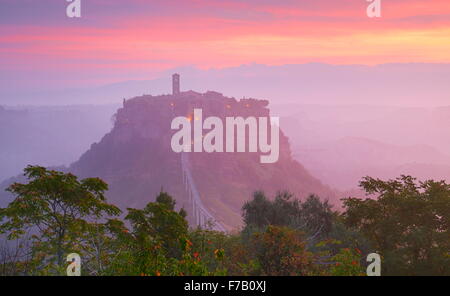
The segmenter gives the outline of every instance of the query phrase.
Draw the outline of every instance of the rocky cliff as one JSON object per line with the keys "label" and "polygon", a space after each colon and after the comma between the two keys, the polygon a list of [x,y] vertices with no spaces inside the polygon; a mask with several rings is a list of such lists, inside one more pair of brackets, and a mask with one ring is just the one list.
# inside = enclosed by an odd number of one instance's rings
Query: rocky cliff
{"label": "rocky cliff", "polygon": [[[100,177],[109,183],[108,199],[123,208],[132,207],[142,207],[153,199],[162,188],[176,198],[178,205],[186,208],[191,219],[193,215],[183,183],[180,153],[173,152],[171,148],[171,138],[176,131],[171,129],[171,121],[178,116],[191,116],[194,108],[202,108],[204,116],[229,117],[262,117],[269,116],[268,101],[252,99],[236,100],[215,92],[199,93],[188,91],[176,95],[142,96],[127,100],[116,113],[114,128],[98,143],[93,144],[89,150],[68,169],[81,177]],[[312,192],[324,198],[334,199],[333,192],[308,173],[302,165],[292,159],[287,137],[280,130],[280,153],[278,162],[270,164],[262,164],[258,153],[210,153],[204,152],[190,153],[190,166],[201,198],[210,213],[228,229],[239,227],[241,223],[241,208],[244,202],[249,199],[254,191],[263,190],[270,196],[281,190],[288,190],[301,199]]]}

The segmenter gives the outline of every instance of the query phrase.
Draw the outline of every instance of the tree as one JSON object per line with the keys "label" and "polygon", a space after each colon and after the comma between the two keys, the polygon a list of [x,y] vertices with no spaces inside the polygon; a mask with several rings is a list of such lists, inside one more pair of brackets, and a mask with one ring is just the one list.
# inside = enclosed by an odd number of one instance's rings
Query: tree
{"label": "tree", "polygon": [[130,265],[130,272],[141,274],[155,274],[169,269],[170,262],[174,262],[182,257],[188,236],[188,224],[185,218],[185,212],[183,209],[178,212],[175,211],[175,201],[170,195],[165,192],[160,192],[155,202],[151,202],[146,205],[144,209],[137,209],[129,208],[128,213],[125,219],[129,221],[131,225],[131,231],[124,236],[124,242],[129,250],[119,260],[127,260],[126,264]]}
{"label": "tree", "polygon": [[329,235],[333,227],[334,219],[333,215],[332,206],[326,200],[322,202],[318,196],[314,195],[310,195],[301,205],[300,214],[297,218],[299,220],[293,222],[292,224],[295,228],[304,230],[307,234],[309,241],[316,241],[322,239],[328,235]]}
{"label": "tree", "polygon": [[246,227],[246,231],[251,231],[251,229],[261,230],[269,225],[282,226],[287,226],[305,232],[309,241],[315,241],[324,237],[331,231],[333,220],[333,213],[328,201],[321,201],[316,195],[311,195],[303,202],[293,198],[292,194],[288,192],[279,192],[275,197],[273,201],[267,199],[263,192],[258,191],[254,193],[252,200],[245,203],[243,207],[243,217]]}
{"label": "tree", "polygon": [[188,229],[188,224],[182,214],[185,211],[176,212],[174,208],[176,203],[171,196],[164,192],[160,192],[154,203],[148,203],[143,210],[128,208],[129,212],[125,219],[130,221],[132,225],[134,234],[141,239],[148,236],[161,243],[168,256],[173,257],[179,256],[181,248],[179,243],[180,239],[187,237]]}
{"label": "tree", "polygon": [[258,261],[262,271],[262,275],[282,276],[305,275],[309,275],[312,268],[312,254],[306,251],[305,243],[302,239],[302,233],[296,230],[286,227],[268,226],[264,232],[254,234],[251,246],[254,253]]}
{"label": "tree", "polygon": [[123,222],[118,219],[108,219],[107,223],[94,222],[89,224],[85,227],[84,231],[80,231],[79,242],[79,253],[82,254],[83,266],[83,270],[85,274],[94,275],[98,276],[107,274],[107,270],[109,269],[111,262],[123,252],[130,247],[126,244],[124,238],[128,231]]}
{"label": "tree", "polygon": [[394,180],[385,181],[369,177],[365,177],[360,183],[361,187],[369,194],[377,195],[377,199],[370,199],[348,198],[343,200],[346,211],[342,214],[346,225],[361,231],[370,241],[383,258],[382,271],[387,275],[450,275],[450,263],[448,253],[450,246],[449,234],[450,214],[450,186],[443,181],[436,181],[430,180],[423,182],[418,182],[412,176],[402,176]]}
{"label": "tree", "polygon": [[273,223],[272,214],[273,216],[272,209],[272,203],[267,198],[263,192],[258,191],[253,194],[253,198],[251,201],[247,201],[242,208],[243,214],[243,219],[246,226],[253,226],[258,228],[262,228],[267,225]]}
{"label": "tree", "polygon": [[156,203],[162,204],[167,206],[167,209],[174,211],[175,209],[176,202],[168,193],[161,190],[161,191],[157,197],[156,198]]}
{"label": "tree", "polygon": [[33,243],[33,258],[44,265],[53,263],[55,260],[60,269],[63,265],[65,253],[72,251],[77,244],[82,232],[88,228],[90,219],[97,219],[105,215],[118,215],[121,211],[116,207],[107,203],[104,194],[108,187],[106,183],[97,178],[89,178],[80,180],[74,175],[47,169],[39,166],[28,166],[23,172],[29,181],[27,184],[13,183],[7,190],[15,195],[14,200],[5,208],[0,209],[0,232],[6,233],[9,239],[17,239],[30,230]]}
{"label": "tree", "polygon": [[29,238],[25,236],[12,242],[6,240],[2,237],[0,237],[0,276],[15,276],[27,274],[29,271],[30,252]]}

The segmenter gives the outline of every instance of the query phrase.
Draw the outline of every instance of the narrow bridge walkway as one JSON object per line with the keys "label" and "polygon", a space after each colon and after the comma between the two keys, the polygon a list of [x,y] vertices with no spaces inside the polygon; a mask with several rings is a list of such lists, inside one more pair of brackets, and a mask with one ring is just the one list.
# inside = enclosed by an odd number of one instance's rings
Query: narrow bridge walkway
{"label": "narrow bridge walkway", "polygon": [[221,223],[218,222],[214,217],[207,209],[202,202],[200,195],[196,187],[192,174],[190,162],[189,157],[189,153],[181,152],[181,166],[183,178],[184,187],[188,195],[188,198],[193,216],[195,225],[203,228],[207,228],[210,223],[213,230],[225,232],[226,230]]}

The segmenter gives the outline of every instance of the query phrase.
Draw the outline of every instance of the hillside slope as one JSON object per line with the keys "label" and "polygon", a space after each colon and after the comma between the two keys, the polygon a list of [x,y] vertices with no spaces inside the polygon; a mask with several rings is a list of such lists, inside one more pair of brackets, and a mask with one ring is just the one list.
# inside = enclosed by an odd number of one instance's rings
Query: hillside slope
{"label": "hillside slope", "polygon": [[[189,116],[195,108],[202,108],[204,117],[213,116],[223,118],[229,116],[256,117],[269,116],[268,101],[249,99],[236,100],[215,92],[199,93],[189,91],[177,95],[147,96],[137,97],[124,102],[124,106],[117,111],[114,128],[99,143],[95,143],[78,161],[71,165],[70,171],[82,177],[100,177],[110,184],[108,199],[123,208],[130,207],[142,207],[147,203],[154,200],[156,195],[162,188],[174,196],[180,206],[184,206],[192,218],[188,199],[184,190],[181,169],[180,154],[172,151],[170,144],[172,135],[176,132],[170,129],[172,119],[178,116]],[[241,208],[244,202],[249,199],[255,190],[263,190],[271,195],[280,190],[289,190],[301,199],[312,192],[324,198],[335,199],[334,193],[307,172],[302,165],[292,159],[287,137],[280,130],[280,156],[278,162],[271,164],[260,164],[259,153],[190,153],[193,174],[203,202],[217,219],[229,229],[241,226]]]}

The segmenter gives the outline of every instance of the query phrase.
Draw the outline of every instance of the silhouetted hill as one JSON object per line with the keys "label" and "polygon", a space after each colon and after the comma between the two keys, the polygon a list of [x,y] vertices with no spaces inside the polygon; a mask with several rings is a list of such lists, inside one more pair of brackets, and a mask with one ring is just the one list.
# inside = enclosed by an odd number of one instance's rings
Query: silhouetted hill
{"label": "silhouetted hill", "polygon": [[[195,108],[202,108],[204,117],[215,116],[222,118],[229,116],[256,117],[269,116],[268,101],[249,99],[236,100],[215,92],[199,93],[189,91],[178,95],[148,96],[136,97],[125,102],[123,107],[117,111],[114,127],[100,142],[93,145],[69,170],[82,177],[100,177],[110,184],[108,199],[121,207],[142,207],[147,203],[154,200],[157,193],[163,188],[175,197],[179,206],[185,206],[189,214],[188,201],[183,186],[180,154],[173,152],[170,145],[172,136],[175,131],[171,131],[171,120],[177,116],[189,116]],[[279,162],[272,164],[260,164],[259,153],[190,153],[192,172],[203,202],[211,213],[229,229],[241,225],[241,208],[245,201],[249,199],[255,190],[263,190],[270,194],[274,194],[280,190],[289,190],[301,199],[312,192],[324,198],[334,199],[334,193],[306,171],[302,165],[292,159],[288,139],[280,131],[280,153]]]}

